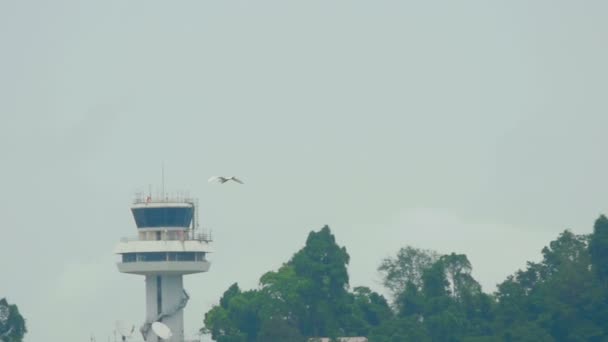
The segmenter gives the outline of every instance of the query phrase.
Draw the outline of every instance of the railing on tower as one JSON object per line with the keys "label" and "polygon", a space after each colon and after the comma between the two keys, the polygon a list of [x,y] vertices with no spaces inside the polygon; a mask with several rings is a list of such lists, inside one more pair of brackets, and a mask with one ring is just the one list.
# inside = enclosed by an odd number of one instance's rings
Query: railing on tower
{"label": "railing on tower", "polygon": [[212,235],[210,231],[206,231],[190,235],[185,233],[182,235],[176,235],[162,234],[160,240],[155,237],[143,238],[136,236],[123,237],[119,240],[122,242],[143,241],[194,241],[204,242],[208,243],[213,241],[212,239]]}
{"label": "railing on tower", "polygon": [[192,203],[194,212],[194,220],[192,226],[192,233],[193,237],[195,236],[197,229],[198,231],[199,223],[198,204],[198,199],[194,199],[194,202]]}
{"label": "railing on tower", "polygon": [[174,194],[166,194],[162,195],[158,194],[154,195],[150,194],[145,194],[141,192],[137,192],[133,201],[133,204],[158,203],[184,203],[197,204],[197,200],[191,197],[188,192],[178,192]]}

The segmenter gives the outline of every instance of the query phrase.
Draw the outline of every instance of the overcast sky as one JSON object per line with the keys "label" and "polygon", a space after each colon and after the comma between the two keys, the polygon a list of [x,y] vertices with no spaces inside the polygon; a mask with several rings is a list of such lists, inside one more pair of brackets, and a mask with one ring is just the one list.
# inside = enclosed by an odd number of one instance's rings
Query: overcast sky
{"label": "overcast sky", "polygon": [[[0,295],[17,304],[29,323],[26,341],[88,341],[92,332],[100,342],[108,339],[117,318],[141,325],[144,315],[144,277],[118,273],[112,250],[121,237],[137,234],[129,208],[135,192],[161,183],[161,166],[164,162],[167,189],[188,191],[200,199],[202,225],[213,229],[215,240],[210,273],[186,276],[185,285],[192,298],[186,310],[186,334],[192,336],[201,327],[204,314],[232,282],[251,289],[263,273],[277,268],[304,244],[308,232],[328,224],[351,255],[351,286],[365,285],[382,292],[376,268],[381,260],[406,245],[467,254],[486,292],[529,260],[539,260],[541,248],[567,228],[577,233],[589,233],[597,216],[606,210],[608,95],[608,1],[433,1],[357,0],[77,1],[0,1],[0,235]],[[205,180],[212,175],[240,175],[247,184],[210,185]]]}

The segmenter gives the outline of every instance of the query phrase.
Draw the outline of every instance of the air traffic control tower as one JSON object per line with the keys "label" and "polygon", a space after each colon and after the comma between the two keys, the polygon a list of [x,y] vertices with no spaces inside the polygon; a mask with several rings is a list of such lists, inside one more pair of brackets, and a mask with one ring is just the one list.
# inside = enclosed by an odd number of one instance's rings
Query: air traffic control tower
{"label": "air traffic control tower", "polygon": [[[121,255],[117,265],[120,272],[145,276],[146,320],[140,330],[145,341],[158,342],[163,341],[184,342],[183,310],[189,298],[183,287],[183,275],[209,271],[210,262],[206,260],[206,254],[211,252],[209,234],[198,232],[197,201],[190,198],[182,197],[169,198],[163,195],[159,198],[137,196],[131,208],[138,234],[137,238],[123,238],[115,248],[115,253]],[[170,328],[173,336],[167,340],[160,339],[151,329],[151,324],[157,321],[162,322]]]}

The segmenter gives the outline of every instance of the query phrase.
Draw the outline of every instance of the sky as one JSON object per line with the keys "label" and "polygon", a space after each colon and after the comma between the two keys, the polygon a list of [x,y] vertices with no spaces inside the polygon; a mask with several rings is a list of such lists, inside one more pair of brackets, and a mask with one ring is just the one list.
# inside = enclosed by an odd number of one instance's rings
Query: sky
{"label": "sky", "polygon": [[[527,262],[541,259],[540,250],[566,228],[581,234],[591,233],[594,220],[607,209],[605,140],[608,121],[608,20],[608,1],[516,0],[504,1],[286,0],[162,1],[5,0],[0,2],[0,216],[0,296],[18,305],[28,324],[27,342],[108,340],[117,319],[142,324],[144,317],[144,277],[118,273],[113,248],[121,237],[137,235],[129,208],[136,192],[160,188],[163,164],[167,190],[186,191],[199,198],[201,225],[213,231],[215,251],[210,272],[185,277],[185,286],[192,298],[185,310],[186,335],[194,337],[206,313],[232,282],[246,289],[255,288],[261,275],[278,267],[303,246],[308,232],[328,225],[352,257],[349,267],[351,286],[363,285],[384,293],[376,268],[382,260],[407,245],[450,253],[465,253],[473,264],[473,274],[487,292]],[[213,185],[206,183],[212,175],[238,175],[246,184]]]}

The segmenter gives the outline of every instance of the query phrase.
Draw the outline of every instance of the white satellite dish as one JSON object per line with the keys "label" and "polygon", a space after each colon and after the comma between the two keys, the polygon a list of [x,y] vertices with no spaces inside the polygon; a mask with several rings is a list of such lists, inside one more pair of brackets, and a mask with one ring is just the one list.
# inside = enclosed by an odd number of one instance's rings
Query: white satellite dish
{"label": "white satellite dish", "polygon": [[116,330],[121,336],[123,341],[127,340],[126,339],[126,338],[130,338],[134,332],[135,328],[134,324],[129,326],[129,325],[123,321],[117,321],[116,324]]}
{"label": "white satellite dish", "polygon": [[168,326],[161,322],[153,322],[151,326],[152,329],[155,334],[162,339],[167,339],[171,338],[172,334],[171,330]]}

